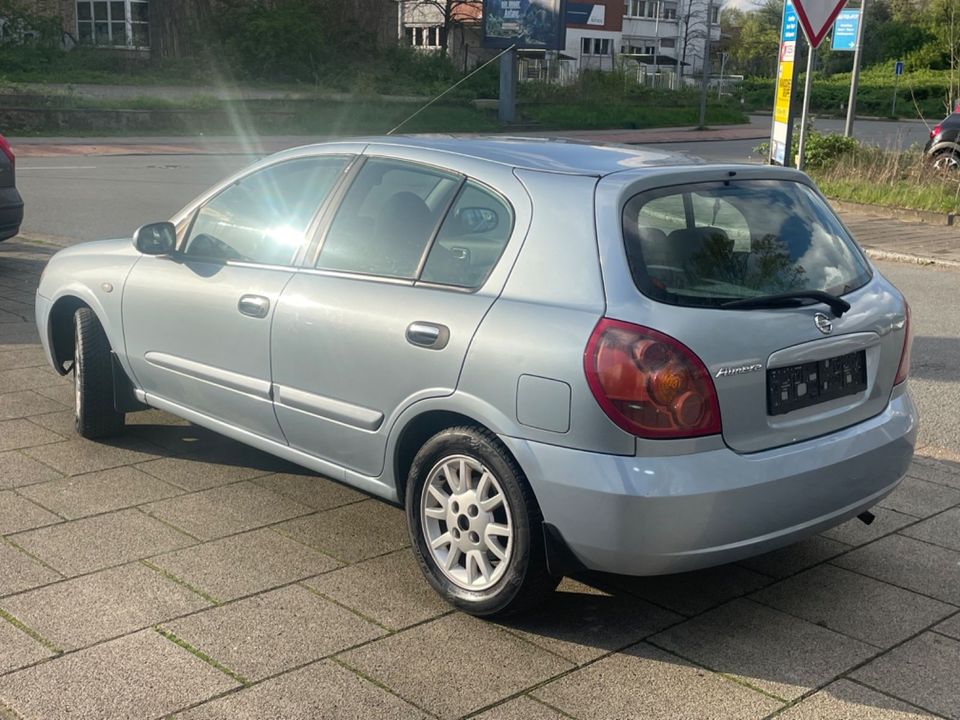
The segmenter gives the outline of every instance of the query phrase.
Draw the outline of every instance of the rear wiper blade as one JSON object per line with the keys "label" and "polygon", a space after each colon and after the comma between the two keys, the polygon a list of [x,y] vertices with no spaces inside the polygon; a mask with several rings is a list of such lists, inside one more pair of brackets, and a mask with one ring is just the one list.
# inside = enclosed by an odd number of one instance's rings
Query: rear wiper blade
{"label": "rear wiper blade", "polygon": [[803,300],[812,300],[828,305],[836,317],[840,317],[851,308],[850,304],[841,298],[823,291],[811,290],[805,290],[729,301],[721,304],[720,308],[740,308],[744,309],[755,308],[795,307],[805,304]]}

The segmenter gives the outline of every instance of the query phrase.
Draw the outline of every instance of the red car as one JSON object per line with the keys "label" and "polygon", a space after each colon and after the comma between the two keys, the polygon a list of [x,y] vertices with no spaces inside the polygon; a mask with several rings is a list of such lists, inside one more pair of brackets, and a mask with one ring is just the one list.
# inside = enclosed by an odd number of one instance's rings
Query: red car
{"label": "red car", "polygon": [[18,234],[23,217],[23,201],[15,186],[15,156],[7,140],[0,134],[0,242]]}

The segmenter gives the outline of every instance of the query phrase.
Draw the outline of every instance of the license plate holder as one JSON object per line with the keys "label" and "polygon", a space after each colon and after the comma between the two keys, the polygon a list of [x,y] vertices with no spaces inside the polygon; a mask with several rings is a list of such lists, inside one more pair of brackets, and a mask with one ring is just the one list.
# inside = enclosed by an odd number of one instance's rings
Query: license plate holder
{"label": "license plate holder", "polygon": [[768,415],[779,415],[864,391],[867,387],[866,364],[866,354],[863,349],[846,355],[791,366],[767,369],[767,405]]}

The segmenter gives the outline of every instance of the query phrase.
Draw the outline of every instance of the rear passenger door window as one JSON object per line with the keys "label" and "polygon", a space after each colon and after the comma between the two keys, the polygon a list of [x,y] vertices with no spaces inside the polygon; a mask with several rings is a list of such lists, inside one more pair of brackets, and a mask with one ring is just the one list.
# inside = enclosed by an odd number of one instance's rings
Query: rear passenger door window
{"label": "rear passenger door window", "polygon": [[476,182],[467,181],[443,223],[428,256],[420,281],[473,289],[480,287],[488,276],[505,248],[513,229],[513,213],[507,202],[498,195]]}
{"label": "rear passenger door window", "polygon": [[462,176],[441,170],[402,161],[374,158],[365,162],[344,198],[322,244],[316,268],[412,280],[416,278],[429,243],[462,182]]}
{"label": "rear passenger door window", "polygon": [[234,183],[210,200],[197,212],[184,248],[187,258],[222,261],[234,261],[286,266],[292,265],[304,243],[304,234],[314,215],[327,196],[349,160],[341,156],[325,156],[284,161],[252,173]]}

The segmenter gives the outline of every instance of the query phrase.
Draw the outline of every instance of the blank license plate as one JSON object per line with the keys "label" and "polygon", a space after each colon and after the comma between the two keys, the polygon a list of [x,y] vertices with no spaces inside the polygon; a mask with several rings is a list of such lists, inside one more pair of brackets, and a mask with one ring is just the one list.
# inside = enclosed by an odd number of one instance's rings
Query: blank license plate
{"label": "blank license plate", "polygon": [[767,370],[768,415],[779,415],[845,396],[853,395],[865,390],[867,385],[865,351],[856,352],[834,358],[787,367]]}

